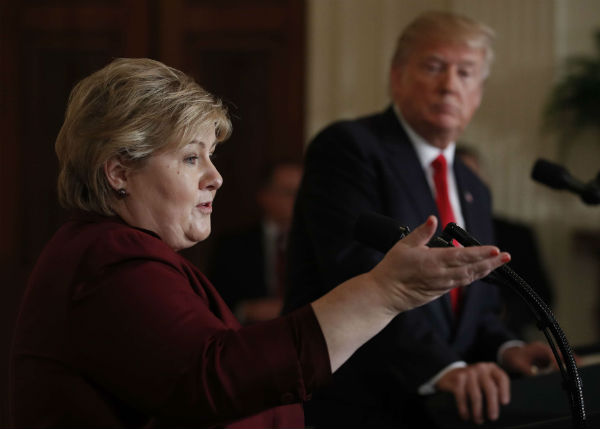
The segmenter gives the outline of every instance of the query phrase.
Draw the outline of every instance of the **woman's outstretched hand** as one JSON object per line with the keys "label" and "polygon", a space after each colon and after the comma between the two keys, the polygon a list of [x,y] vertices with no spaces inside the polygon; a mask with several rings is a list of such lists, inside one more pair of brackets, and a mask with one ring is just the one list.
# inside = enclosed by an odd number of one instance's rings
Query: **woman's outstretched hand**
{"label": "woman's outstretched hand", "polygon": [[438,220],[431,215],[428,220],[399,242],[387,253],[385,257],[370,273],[373,279],[373,283],[389,296],[388,301],[392,312],[399,313],[428,303],[455,287],[467,285],[486,276],[492,271],[510,260],[510,255],[493,246],[442,248],[431,248],[426,246],[436,230]]}

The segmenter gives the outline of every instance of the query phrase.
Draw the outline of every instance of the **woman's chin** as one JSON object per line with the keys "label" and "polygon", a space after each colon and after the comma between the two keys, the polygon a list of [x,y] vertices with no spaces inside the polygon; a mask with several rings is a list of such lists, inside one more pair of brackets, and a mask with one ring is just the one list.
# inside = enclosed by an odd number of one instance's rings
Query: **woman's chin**
{"label": "woman's chin", "polygon": [[210,225],[208,228],[204,228],[194,231],[186,236],[187,240],[191,243],[190,245],[192,246],[207,239],[210,235],[211,231]]}
{"label": "woman's chin", "polygon": [[187,234],[180,239],[171,241],[165,240],[166,244],[174,250],[178,252],[186,249],[192,247],[200,242],[205,240],[209,236],[210,232],[203,234]]}

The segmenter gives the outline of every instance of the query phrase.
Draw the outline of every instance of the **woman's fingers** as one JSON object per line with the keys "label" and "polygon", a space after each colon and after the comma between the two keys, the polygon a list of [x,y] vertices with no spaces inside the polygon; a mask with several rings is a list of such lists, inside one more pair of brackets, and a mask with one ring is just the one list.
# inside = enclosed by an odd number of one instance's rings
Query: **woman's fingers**
{"label": "woman's fingers", "polygon": [[461,252],[457,257],[446,262],[445,273],[441,273],[441,277],[446,277],[464,285],[468,284],[489,274],[493,270],[510,261],[510,255],[506,252],[501,252],[496,248],[492,246],[481,246],[483,247],[455,249]]}
{"label": "woman's fingers", "polygon": [[438,223],[434,216],[430,216],[426,221],[393,247],[371,273],[376,282],[390,298],[390,305],[398,311],[402,311],[422,305],[440,296],[455,287],[464,286],[487,275],[493,270],[510,260],[510,255],[493,246],[482,246],[463,248],[431,248],[426,246],[435,232]]}

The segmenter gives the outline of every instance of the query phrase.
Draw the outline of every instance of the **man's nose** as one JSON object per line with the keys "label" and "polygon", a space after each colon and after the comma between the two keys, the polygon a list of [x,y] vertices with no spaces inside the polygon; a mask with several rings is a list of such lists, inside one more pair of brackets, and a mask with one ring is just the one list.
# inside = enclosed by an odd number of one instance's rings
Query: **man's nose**
{"label": "man's nose", "polygon": [[440,81],[440,88],[445,92],[451,92],[455,91],[459,89],[461,84],[459,75],[457,69],[453,67],[449,67],[441,74]]}

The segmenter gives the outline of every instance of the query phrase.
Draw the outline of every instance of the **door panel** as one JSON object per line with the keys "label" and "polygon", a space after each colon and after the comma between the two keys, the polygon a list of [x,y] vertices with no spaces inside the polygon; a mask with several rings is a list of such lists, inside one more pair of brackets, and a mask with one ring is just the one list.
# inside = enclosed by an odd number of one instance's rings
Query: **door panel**
{"label": "door panel", "polygon": [[[260,172],[269,162],[283,159],[300,160],[303,148],[304,4],[303,0],[218,0],[62,0],[24,0],[16,2],[0,2],[0,76],[4,85],[0,94],[0,124],[2,131],[0,150],[0,181],[4,195],[1,213],[0,267],[3,277],[0,295],[0,372],[0,386],[6,386],[9,343],[18,305],[26,279],[42,248],[67,215],[57,204],[56,191],[57,165],[54,142],[62,121],[69,92],[77,81],[106,64],[115,57],[152,57],[189,73],[204,87],[224,99],[230,110],[234,127],[233,137],[218,149],[216,161],[226,183],[215,201],[214,234],[237,228],[255,220],[259,216],[254,200]],[[200,268],[205,268],[211,245],[211,239],[185,252]],[[2,403],[0,425],[6,423],[6,392],[2,389],[0,396]]]}

